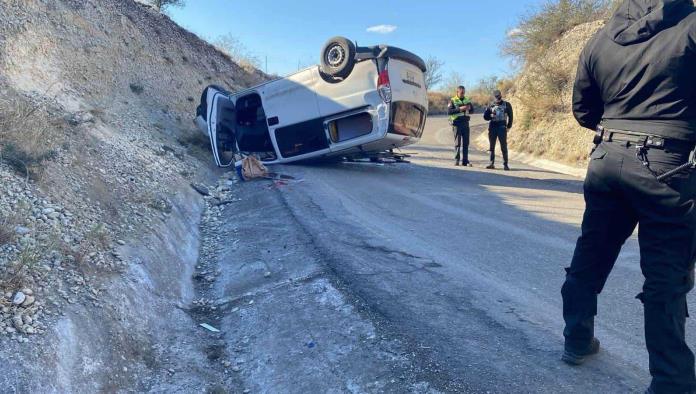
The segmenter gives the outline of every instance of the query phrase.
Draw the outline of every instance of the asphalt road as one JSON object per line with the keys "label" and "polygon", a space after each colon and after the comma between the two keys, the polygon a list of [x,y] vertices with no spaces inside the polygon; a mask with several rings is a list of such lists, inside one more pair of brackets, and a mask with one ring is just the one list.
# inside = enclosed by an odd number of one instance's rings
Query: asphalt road
{"label": "asphalt road", "polygon": [[[570,262],[584,206],[581,180],[512,162],[513,172],[485,170],[486,152],[472,151],[473,168],[453,167],[449,131],[443,119],[431,120],[422,144],[405,150],[415,154],[412,164],[381,165],[363,164],[342,164],[319,166],[285,166],[282,171],[304,180],[301,186],[282,191],[283,198],[315,243],[333,257],[326,262],[340,279],[379,316],[392,324],[394,335],[418,348],[416,362],[437,366],[427,380],[442,391],[495,392],[640,392],[650,382],[642,326],[642,305],[634,298],[642,284],[636,235],[628,240],[600,298],[597,335],[602,342],[602,353],[583,367],[571,368],[558,361],[562,346],[561,289],[565,268]],[[694,325],[689,321],[689,342],[696,345]]]}
{"label": "asphalt road", "polygon": [[[232,381],[257,392],[450,392],[481,393],[618,393],[643,392],[650,380],[642,328],[642,305],[634,298],[642,285],[636,236],[628,240],[600,298],[596,333],[603,345],[600,354],[581,367],[568,367],[560,361],[563,322],[560,290],[573,250],[583,210],[582,180],[513,162],[512,171],[486,170],[487,153],[471,149],[473,168],[453,167],[451,133],[444,118],[430,118],[423,143],[404,150],[414,154],[412,164],[338,164],[275,166],[273,170],[297,178],[289,183],[246,182],[235,189],[240,202],[219,212],[224,224],[215,231],[241,237],[233,243],[219,243],[216,260],[222,274],[209,297],[232,299],[217,321],[223,329],[228,354],[236,355],[243,368]],[[688,326],[690,344],[696,344],[692,321]],[[474,130],[483,131],[481,119],[475,119]]]}

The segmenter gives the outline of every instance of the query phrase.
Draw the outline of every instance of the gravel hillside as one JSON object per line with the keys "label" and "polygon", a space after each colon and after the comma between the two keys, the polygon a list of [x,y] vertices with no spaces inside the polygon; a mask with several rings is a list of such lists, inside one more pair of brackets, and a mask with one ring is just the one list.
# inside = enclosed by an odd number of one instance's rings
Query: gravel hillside
{"label": "gravel hillside", "polygon": [[[583,166],[586,162],[590,149],[593,133],[579,126],[572,115],[571,106],[572,88],[579,56],[587,41],[604,25],[604,21],[596,21],[577,26],[552,45],[538,62],[527,66],[516,78],[510,101],[515,109],[516,124],[509,138],[510,148],[516,151],[563,162],[567,164]],[[550,108],[547,112],[539,113],[539,108]]]}
{"label": "gravel hillside", "polygon": [[[516,151],[581,167],[586,165],[591,146],[592,132],[579,127],[571,112],[572,89],[579,55],[589,39],[604,26],[605,21],[599,20],[579,25],[566,33],[548,49],[538,61],[525,67],[516,78],[510,100],[515,108],[516,125],[509,139],[509,146]],[[540,108],[548,108],[548,111],[539,111]]]}
{"label": "gravel hillside", "polygon": [[[207,142],[190,122],[203,87],[214,82],[234,91],[262,80],[262,73],[242,69],[226,56],[155,11],[132,0],[0,0],[0,294],[0,392],[58,392],[111,391],[117,388],[147,389],[153,385],[151,376],[174,374],[161,363],[179,352],[190,353],[184,344],[163,345],[172,323],[187,318],[173,303],[190,301],[194,294],[188,284],[198,253],[197,227],[205,203],[188,185],[193,182],[214,182]],[[158,322],[157,315],[166,315],[168,323]]]}

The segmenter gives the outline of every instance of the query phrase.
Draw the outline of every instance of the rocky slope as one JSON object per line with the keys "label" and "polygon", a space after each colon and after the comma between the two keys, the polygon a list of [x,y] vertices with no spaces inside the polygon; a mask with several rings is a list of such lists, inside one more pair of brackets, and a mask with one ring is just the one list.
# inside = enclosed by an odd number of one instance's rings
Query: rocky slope
{"label": "rocky slope", "polygon": [[604,19],[580,25],[569,31],[547,49],[543,56],[533,64],[527,64],[515,79],[511,100],[516,110],[516,125],[509,139],[510,148],[519,152],[576,166],[584,167],[591,147],[592,132],[579,127],[571,112],[572,89],[579,55],[587,42],[605,23]]}
{"label": "rocky slope", "polygon": [[510,100],[515,110],[515,125],[509,137],[510,148],[516,151],[563,162],[567,164],[584,166],[590,149],[593,133],[578,126],[571,112],[572,87],[579,55],[586,42],[604,25],[604,21],[594,21],[575,27],[550,47],[539,61],[533,64],[528,64],[516,78]]}
{"label": "rocky slope", "polygon": [[[3,365],[0,382],[3,392],[59,392],[112,391],[117,388],[143,390],[153,387],[153,376],[169,380],[177,372],[163,364],[180,353],[194,357],[189,343],[167,344],[167,331],[177,331],[176,324],[189,318],[176,304],[190,302],[193,297],[190,281],[198,253],[197,226],[205,202],[188,185],[192,182],[214,182],[207,142],[190,123],[201,89],[213,82],[235,90],[263,80],[262,73],[242,69],[230,59],[157,12],[132,0],[0,0],[0,361]],[[193,360],[188,371],[181,371],[181,380],[198,367]]]}

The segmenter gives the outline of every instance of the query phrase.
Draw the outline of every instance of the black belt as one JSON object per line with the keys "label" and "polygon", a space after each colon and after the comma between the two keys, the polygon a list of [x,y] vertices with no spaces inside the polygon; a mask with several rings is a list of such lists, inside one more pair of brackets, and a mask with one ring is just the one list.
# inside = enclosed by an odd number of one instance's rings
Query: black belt
{"label": "black belt", "polygon": [[685,163],[656,177],[661,182],[685,170],[692,170],[696,168],[696,142],[676,139],[670,139],[658,136],[634,133],[619,130],[605,129],[600,126],[597,127],[594,143],[598,144],[603,141],[612,142],[625,143],[627,147],[633,144],[636,148],[636,155],[646,167],[649,163],[647,159],[647,151],[652,148],[684,153],[689,152],[689,160]]}
{"label": "black belt", "polygon": [[605,129],[602,138],[603,141],[610,142],[615,142],[631,144],[648,148],[655,148],[678,152],[689,152],[693,150],[696,143],[692,141],[666,138],[659,136],[640,134],[617,130]]}

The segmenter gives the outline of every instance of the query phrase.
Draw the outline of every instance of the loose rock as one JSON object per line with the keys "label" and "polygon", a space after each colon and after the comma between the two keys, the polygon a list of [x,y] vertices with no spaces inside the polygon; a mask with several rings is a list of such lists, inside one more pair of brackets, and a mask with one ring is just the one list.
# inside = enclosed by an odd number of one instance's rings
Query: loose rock
{"label": "loose rock", "polygon": [[16,305],[20,305],[25,302],[26,298],[26,296],[23,292],[19,291],[15,294],[15,295],[12,301],[13,304]]}

